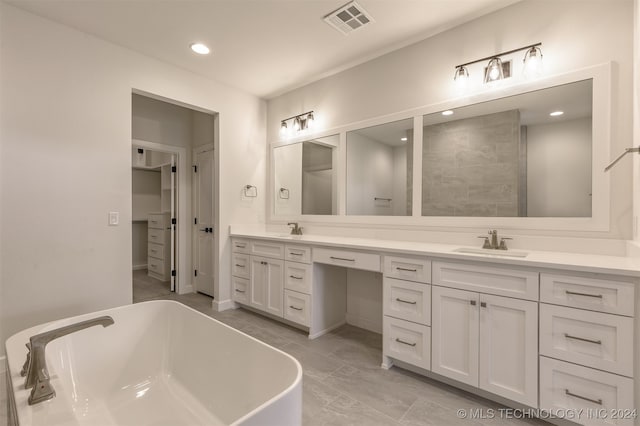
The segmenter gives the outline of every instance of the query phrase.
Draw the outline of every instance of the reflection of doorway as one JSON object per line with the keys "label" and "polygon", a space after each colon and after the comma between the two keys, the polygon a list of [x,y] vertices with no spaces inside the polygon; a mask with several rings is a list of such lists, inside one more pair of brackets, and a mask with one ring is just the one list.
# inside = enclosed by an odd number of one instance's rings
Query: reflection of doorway
{"label": "reflection of doorway", "polygon": [[215,212],[214,175],[214,150],[213,145],[207,145],[193,150],[193,195],[194,223],[193,227],[194,255],[194,279],[195,291],[214,297],[215,269],[213,260],[215,256],[215,235],[218,231],[214,225],[215,220],[214,216]]}
{"label": "reflection of doorway", "polygon": [[[148,149],[145,143],[134,141],[132,148],[132,240],[133,269],[138,271],[146,270],[147,278],[144,282],[149,298],[155,294],[164,295],[167,290],[176,291],[176,228],[174,224],[177,219],[176,211],[177,189],[176,171],[177,153],[155,149]],[[135,277],[142,278],[139,272]]]}

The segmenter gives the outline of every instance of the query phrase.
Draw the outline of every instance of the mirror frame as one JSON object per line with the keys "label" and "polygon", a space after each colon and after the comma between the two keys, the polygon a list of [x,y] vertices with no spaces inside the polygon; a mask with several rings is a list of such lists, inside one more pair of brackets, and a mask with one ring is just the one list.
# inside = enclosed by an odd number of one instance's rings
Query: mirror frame
{"label": "mirror frame", "polygon": [[[604,172],[604,167],[609,163],[612,130],[611,125],[611,112],[612,98],[611,86],[612,62],[529,81],[491,88],[473,94],[400,112],[361,121],[342,126],[307,134],[285,141],[271,142],[269,152],[267,224],[283,224],[294,221],[330,226],[348,225],[352,227],[401,226],[439,228],[490,228],[499,225],[504,228],[555,231],[592,231],[605,232],[610,230],[610,174]],[[592,217],[464,217],[422,216],[422,182],[423,116],[429,114],[533,91],[592,78],[593,86],[592,113]],[[346,215],[346,132],[409,118],[413,118],[414,125],[413,168],[413,210],[411,216],[362,216]],[[278,216],[274,214],[275,204],[273,200],[275,178],[273,148],[335,134],[339,134],[337,170],[337,215],[312,215]]]}

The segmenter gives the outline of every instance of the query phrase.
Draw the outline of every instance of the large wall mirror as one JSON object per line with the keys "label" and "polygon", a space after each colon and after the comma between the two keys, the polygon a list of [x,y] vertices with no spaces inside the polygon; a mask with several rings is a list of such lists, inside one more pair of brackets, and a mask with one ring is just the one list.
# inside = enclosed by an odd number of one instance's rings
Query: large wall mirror
{"label": "large wall mirror", "polygon": [[282,216],[311,215],[331,215],[337,213],[336,187],[337,183],[336,159],[339,134],[277,147],[273,148],[274,186],[274,214]]}
{"label": "large wall mirror", "polygon": [[423,116],[422,191],[422,216],[543,217],[592,217],[592,79],[575,82],[427,115]]}
{"label": "large wall mirror", "polygon": [[408,216],[412,215],[413,139],[413,118],[407,119],[347,132],[346,138],[347,142],[346,211],[348,215],[367,215]]}

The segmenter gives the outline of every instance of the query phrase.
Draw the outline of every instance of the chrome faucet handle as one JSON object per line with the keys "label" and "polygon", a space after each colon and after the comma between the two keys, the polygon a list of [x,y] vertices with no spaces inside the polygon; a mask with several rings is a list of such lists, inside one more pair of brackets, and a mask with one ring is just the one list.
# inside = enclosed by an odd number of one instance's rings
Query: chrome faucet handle
{"label": "chrome faucet handle", "polygon": [[500,243],[498,248],[496,249],[503,250],[508,250],[505,239],[506,240],[511,240],[514,238],[508,237],[501,237]]}
{"label": "chrome faucet handle", "polygon": [[488,237],[484,236],[479,236],[476,238],[480,238],[484,239],[483,246],[482,248],[484,249],[488,249],[492,248]]}
{"label": "chrome faucet handle", "polygon": [[56,392],[50,383],[50,378],[47,370],[44,368],[38,372],[38,375],[35,385],[32,389],[29,397],[28,398],[28,404],[31,405],[54,398],[56,396]]}

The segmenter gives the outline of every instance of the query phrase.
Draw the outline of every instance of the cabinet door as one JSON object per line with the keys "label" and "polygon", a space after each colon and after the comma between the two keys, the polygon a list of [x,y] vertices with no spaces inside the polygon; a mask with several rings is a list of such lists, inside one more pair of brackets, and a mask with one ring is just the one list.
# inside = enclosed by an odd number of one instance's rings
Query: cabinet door
{"label": "cabinet door", "polygon": [[480,294],[480,364],[479,387],[490,392],[532,407],[537,407],[538,357],[538,303],[505,297]]}
{"label": "cabinet door", "polygon": [[478,349],[479,327],[479,293],[441,287],[432,286],[432,371],[436,373],[473,386],[478,386]]}
{"label": "cabinet door", "polygon": [[281,260],[277,260],[255,256],[251,256],[250,305],[255,308],[262,310],[281,317],[283,316],[283,278],[284,262]]}

